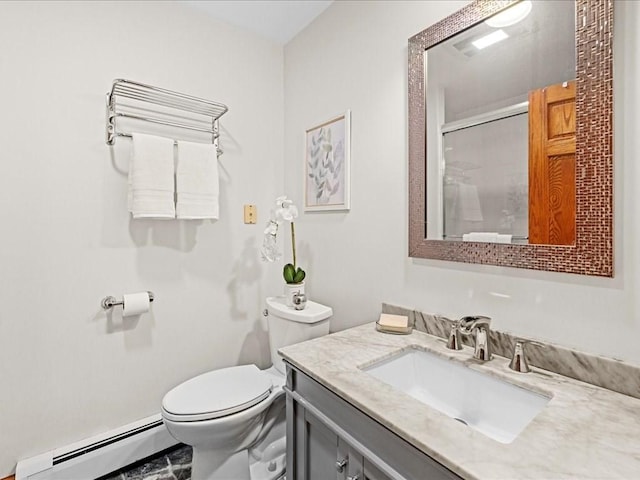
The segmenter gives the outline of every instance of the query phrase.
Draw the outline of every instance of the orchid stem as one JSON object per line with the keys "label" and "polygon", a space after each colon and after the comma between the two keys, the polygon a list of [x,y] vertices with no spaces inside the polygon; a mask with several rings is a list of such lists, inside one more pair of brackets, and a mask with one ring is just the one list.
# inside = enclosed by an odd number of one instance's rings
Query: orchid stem
{"label": "orchid stem", "polygon": [[296,254],[295,237],[295,233],[294,222],[291,222],[291,234],[292,246],[293,262],[294,272],[296,268]]}

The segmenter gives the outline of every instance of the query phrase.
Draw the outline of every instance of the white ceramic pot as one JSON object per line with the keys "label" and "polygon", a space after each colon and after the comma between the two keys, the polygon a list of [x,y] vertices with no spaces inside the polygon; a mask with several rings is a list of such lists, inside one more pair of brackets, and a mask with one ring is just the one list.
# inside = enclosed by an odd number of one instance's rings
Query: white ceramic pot
{"label": "white ceramic pot", "polygon": [[296,295],[305,293],[305,286],[304,282],[294,284],[285,284],[285,291],[284,289],[285,297],[285,301],[286,305],[293,308],[294,307],[293,298]]}

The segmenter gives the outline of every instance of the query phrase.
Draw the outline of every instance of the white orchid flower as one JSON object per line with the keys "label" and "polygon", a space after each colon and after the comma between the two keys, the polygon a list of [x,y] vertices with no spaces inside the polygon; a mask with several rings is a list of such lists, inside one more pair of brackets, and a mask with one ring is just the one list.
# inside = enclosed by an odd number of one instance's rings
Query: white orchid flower
{"label": "white orchid flower", "polygon": [[[275,202],[276,206],[270,213],[270,219],[265,227],[261,252],[262,259],[269,262],[274,262],[280,259],[283,255],[278,251],[277,244],[277,236],[280,225],[284,222],[290,222],[291,226],[291,236],[292,246],[293,264],[291,264],[295,270],[296,264],[295,233],[294,226],[294,221],[298,216],[298,208],[285,196],[278,196]],[[298,276],[300,273],[301,269],[297,268]],[[302,279],[306,273],[302,270]],[[285,275],[285,281],[290,282]]]}
{"label": "white orchid flower", "polygon": [[261,251],[261,256],[264,261],[273,262],[280,259],[281,255],[277,247],[277,234],[279,226],[278,222],[274,218],[273,210],[272,213],[271,218],[268,222],[264,231],[264,236]]}
{"label": "white orchid flower", "polygon": [[264,234],[267,235],[276,236],[278,229],[278,224],[275,220],[270,220],[267,224],[267,226],[264,231]]}
{"label": "white orchid flower", "polygon": [[277,222],[287,221],[292,222],[298,215],[298,211],[297,206],[293,205],[293,201],[288,199],[286,196],[281,196],[276,199],[276,204],[275,217]]}
{"label": "white orchid flower", "polygon": [[276,242],[276,235],[267,234],[264,238],[263,243],[261,250],[261,254],[263,261],[274,262],[280,259],[282,255],[278,250]]}
{"label": "white orchid flower", "polygon": [[275,202],[277,207],[279,208],[283,208],[285,206],[291,205],[293,202],[287,198],[286,194],[285,196],[281,196],[277,197]]}

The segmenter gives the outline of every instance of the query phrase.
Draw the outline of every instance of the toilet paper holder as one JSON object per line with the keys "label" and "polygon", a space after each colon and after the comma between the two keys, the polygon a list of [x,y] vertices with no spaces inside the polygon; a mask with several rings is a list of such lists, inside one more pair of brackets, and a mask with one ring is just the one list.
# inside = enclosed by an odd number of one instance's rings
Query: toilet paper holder
{"label": "toilet paper holder", "polygon": [[[101,305],[104,310],[107,310],[115,306],[124,306],[124,300],[118,300],[112,296],[107,296],[101,300]],[[149,299],[150,303],[154,301],[154,295],[152,291],[148,291]]]}

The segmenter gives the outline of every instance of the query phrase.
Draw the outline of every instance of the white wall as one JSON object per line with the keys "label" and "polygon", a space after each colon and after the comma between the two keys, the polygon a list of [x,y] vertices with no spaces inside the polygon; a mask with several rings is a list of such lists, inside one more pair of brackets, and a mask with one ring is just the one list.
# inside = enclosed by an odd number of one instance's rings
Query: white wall
{"label": "white wall", "polygon": [[[10,473],[18,460],[156,413],[163,393],[181,380],[208,369],[247,362],[268,363],[267,338],[260,313],[263,297],[280,288],[280,266],[260,264],[258,254],[264,220],[274,197],[285,189],[301,206],[304,129],[348,108],[352,109],[352,212],[302,215],[297,224],[299,262],[307,271],[310,296],[335,307],[334,331],[375,319],[384,300],[454,316],[473,312],[493,315],[496,327],[640,363],[638,273],[640,222],[632,207],[640,202],[640,173],[633,156],[640,149],[637,82],[639,72],[637,22],[640,4],[616,1],[616,278],[605,279],[407,258],[407,169],[406,74],[407,38],[467,3],[463,1],[338,1],[285,48],[284,97],[282,47],[213,20],[176,2],[108,2],[0,2],[0,131],[2,167],[0,190],[2,236],[0,252],[0,477]],[[113,78],[129,78],[225,102],[231,111],[222,118],[222,218],[216,223],[130,221],[125,205],[128,140],[120,139],[113,151],[104,144],[104,96]],[[153,313],[123,327],[117,312],[109,319],[98,307],[102,296],[146,289],[156,292]],[[257,203],[260,217],[257,227],[240,223],[243,203]]]}
{"label": "white wall", "polygon": [[285,48],[285,147],[286,189],[295,198],[301,200],[304,129],[349,108],[352,112],[352,209],[350,213],[306,214],[298,221],[297,235],[308,244],[298,263],[307,265],[309,295],[334,307],[334,331],[376,319],[382,300],[456,317],[466,314],[485,314],[493,317],[495,328],[625,360],[640,364],[640,301],[638,276],[640,272],[640,219],[634,209],[640,202],[640,170],[635,157],[640,148],[640,100],[636,87],[640,71],[638,24],[640,9],[639,2],[615,2],[615,153],[616,277],[611,279],[407,258],[407,39],[467,3],[463,1],[337,1]]}
{"label": "white wall", "polygon": [[[263,297],[274,293],[266,285],[276,285],[280,269],[260,262],[258,252],[267,211],[282,185],[283,89],[283,47],[216,21],[177,2],[44,2],[0,2],[0,159],[0,227],[0,479],[12,472],[16,461],[159,412],[162,395],[175,384],[207,369],[249,362],[269,365],[266,332],[261,315]],[[131,221],[126,209],[126,176],[130,139],[118,139],[113,150],[104,143],[105,116],[104,97],[114,78],[128,78],[226,103],[231,109],[222,119],[221,216],[219,222]],[[123,325],[117,309],[110,321],[98,305],[103,296],[148,289],[156,293],[152,314],[143,315],[136,325]],[[249,226],[242,224],[242,204],[258,204],[259,225]]]}

